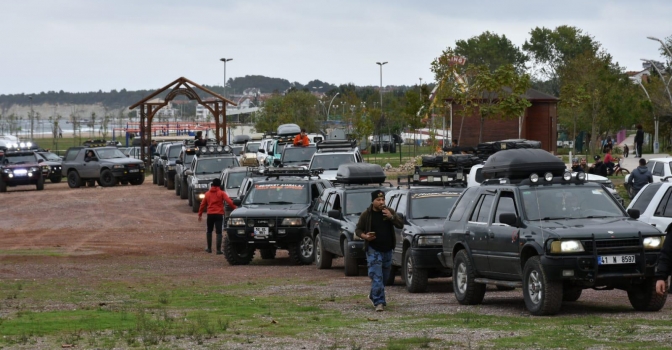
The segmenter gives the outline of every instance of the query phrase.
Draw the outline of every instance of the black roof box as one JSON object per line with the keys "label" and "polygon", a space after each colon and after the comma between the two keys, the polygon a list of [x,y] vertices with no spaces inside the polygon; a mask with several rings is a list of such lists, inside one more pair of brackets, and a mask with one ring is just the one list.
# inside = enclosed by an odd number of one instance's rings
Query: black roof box
{"label": "black roof box", "polygon": [[278,126],[277,131],[277,135],[290,135],[294,136],[301,133],[301,128],[296,124],[283,124]]}
{"label": "black roof box", "polygon": [[335,182],[347,184],[363,184],[382,183],[386,180],[386,176],[381,166],[376,164],[364,163],[351,163],[347,164],[341,164],[337,171]]}
{"label": "black roof box", "polygon": [[555,156],[544,150],[538,149],[510,149],[512,150],[500,151],[490,156],[483,166],[482,172],[485,179],[501,178],[520,179],[528,178],[532,173],[536,173],[541,176],[550,171],[554,176],[561,176],[566,170],[566,164],[561,160]]}

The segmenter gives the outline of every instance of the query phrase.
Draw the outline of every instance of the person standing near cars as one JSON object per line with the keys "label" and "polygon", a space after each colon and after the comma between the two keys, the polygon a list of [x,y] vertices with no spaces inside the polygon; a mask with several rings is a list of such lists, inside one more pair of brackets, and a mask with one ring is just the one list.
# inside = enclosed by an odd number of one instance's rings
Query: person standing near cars
{"label": "person standing near cars", "polygon": [[[656,272],[657,279],[656,286],[656,292],[660,295],[664,295],[667,290],[667,278],[671,275],[672,271],[672,239],[666,239],[664,243],[660,253],[657,261]],[[672,229],[668,226],[666,234],[670,235],[669,234]]]}
{"label": "person standing near cars", "polygon": [[300,134],[299,134],[294,138],[293,143],[294,146],[309,146],[310,142],[309,138],[307,137],[306,130],[305,128],[302,128]]}
{"label": "person standing near cars", "polygon": [[640,158],[639,165],[636,169],[632,171],[628,180],[628,184],[632,191],[632,198],[646,185],[653,182],[652,174],[646,165],[647,161],[643,158]]}
{"label": "person standing near cars", "polygon": [[223,219],[225,214],[224,207],[224,201],[233,210],[237,208],[226,192],[221,190],[221,180],[216,177],[211,184],[210,190],[206,193],[204,198],[200,205],[198,213],[198,221],[201,221],[203,212],[207,205],[207,224],[206,239],[207,245],[206,252],[211,253],[212,251],[212,232],[214,226],[216,233],[216,254],[221,256]]}
{"label": "person standing near cars", "polygon": [[641,124],[637,124],[637,129],[634,140],[635,146],[635,157],[640,158],[642,157],[642,147],[644,139],[644,135],[643,128]]}
{"label": "person standing near cars", "polygon": [[405,224],[393,210],[385,206],[385,193],[379,189],[371,193],[372,204],[361,215],[356,226],[355,234],[365,241],[365,249],[367,258],[368,274],[372,282],[368,298],[374,306],[376,311],[384,311],[384,306],[387,306],[384,286],[386,281],[390,278],[392,259],[392,253],[396,243],[394,227],[402,229]]}

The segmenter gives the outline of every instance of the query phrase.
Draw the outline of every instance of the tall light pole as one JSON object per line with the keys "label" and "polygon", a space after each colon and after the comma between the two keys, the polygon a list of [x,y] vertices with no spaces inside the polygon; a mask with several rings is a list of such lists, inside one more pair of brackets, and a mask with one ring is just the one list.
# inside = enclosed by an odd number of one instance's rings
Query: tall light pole
{"label": "tall light pole", "polygon": [[30,104],[30,135],[31,141],[33,141],[33,137],[34,119],[34,114],[32,100],[33,102],[33,96],[29,96]]}
{"label": "tall light pole", "polygon": [[226,95],[226,63],[229,61],[233,60],[233,58],[221,58],[220,61],[222,61],[224,64],[224,71],[223,69],[224,75],[224,97],[228,97]]}
{"label": "tall light pole", "polygon": [[[379,127],[383,121],[383,115],[384,117],[383,108],[383,99],[382,72],[382,66],[388,63],[387,61],[385,62],[376,62],[377,66],[378,64],[380,68],[380,100],[381,118],[379,123]],[[379,153],[383,154],[383,149],[381,139],[380,130],[380,126],[378,132],[379,139],[379,143],[378,145],[379,149]]]}
{"label": "tall light pole", "polygon": [[672,54],[667,46],[662,40],[655,37],[650,36],[646,37],[651,40],[658,41],[668,54],[670,59],[671,61],[672,59]]}
{"label": "tall light pole", "polygon": [[[653,66],[656,71],[660,76],[663,83],[664,83],[665,89],[667,93],[670,100],[671,106],[672,104],[672,95],[670,92],[669,85],[669,81],[668,79],[668,83],[665,83],[665,79],[664,75],[660,71],[652,60],[642,59],[640,60],[647,62],[652,66]],[[659,151],[658,134],[658,122],[656,117],[655,127],[654,142],[654,153],[658,153]],[[671,76],[670,80],[672,80]]]}
{"label": "tall light pole", "polygon": [[327,111],[327,123],[329,120],[329,115],[331,106],[334,100],[340,93],[338,91],[332,98],[329,104]]}

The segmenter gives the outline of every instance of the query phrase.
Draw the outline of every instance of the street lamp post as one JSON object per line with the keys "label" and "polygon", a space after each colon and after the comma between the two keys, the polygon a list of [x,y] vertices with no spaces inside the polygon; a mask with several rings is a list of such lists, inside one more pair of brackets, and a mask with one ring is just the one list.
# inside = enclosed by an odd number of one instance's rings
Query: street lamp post
{"label": "street lamp post", "polygon": [[30,135],[31,141],[33,140],[34,118],[34,114],[32,102],[33,100],[33,96],[29,96],[30,104]]}
{"label": "street lamp post", "polygon": [[[385,62],[376,62],[377,66],[378,64],[380,68],[380,99],[381,119],[379,125],[379,127],[381,122],[382,124],[384,114],[383,111],[383,98],[382,93],[383,95],[382,76],[382,66],[388,63],[387,61]],[[378,131],[379,141],[379,153],[383,154],[383,149],[382,145],[380,131],[380,127]]]}
{"label": "street lamp post", "polygon": [[220,61],[222,61],[224,64],[224,71],[223,69],[224,77],[224,86],[223,84],[224,92],[224,97],[228,97],[226,95],[226,64],[227,62],[232,60],[234,58],[221,58]]}
{"label": "street lamp post", "polygon": [[327,122],[329,121],[329,117],[330,111],[331,106],[334,100],[340,93],[341,92],[337,92],[332,98],[329,104],[327,111]]}
{"label": "street lamp post", "polygon": [[[660,75],[661,79],[663,82],[671,104],[672,106],[672,94],[670,93],[669,84],[669,80],[667,84],[666,85],[664,76],[657,67],[652,60],[642,59],[640,60],[650,63],[651,67],[652,65],[656,71]],[[656,117],[655,119],[655,123],[654,146],[654,153],[658,153],[659,151],[658,132],[658,121]],[[672,77],[669,79],[672,80]],[[647,96],[648,98],[648,94],[647,92]],[[640,84],[641,86],[641,81]]]}

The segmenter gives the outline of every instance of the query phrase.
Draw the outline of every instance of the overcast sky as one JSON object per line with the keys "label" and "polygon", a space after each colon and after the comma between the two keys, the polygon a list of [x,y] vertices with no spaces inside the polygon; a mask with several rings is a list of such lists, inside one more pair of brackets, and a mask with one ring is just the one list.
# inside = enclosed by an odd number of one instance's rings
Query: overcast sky
{"label": "overcast sky", "polygon": [[658,42],[647,40],[647,35],[664,39],[672,34],[672,0],[612,1],[525,1],[521,0],[461,1],[339,1],[297,0],[240,1],[230,0],[3,0],[0,6],[0,94],[35,93],[49,90],[75,92],[147,89],[157,89],[182,76],[202,84],[221,85],[223,81],[223,57],[234,59],[227,64],[227,78],[249,75],[260,75],[282,78],[303,83],[316,79],[334,84],[379,85],[379,61],[388,61],[383,70],[383,85],[410,85],[431,81],[430,63],[444,49],[459,40],[478,35],[486,30],[505,35],[517,46],[523,45],[533,27],[576,26],[594,37],[626,70],[641,70],[640,58],[661,59]]}

